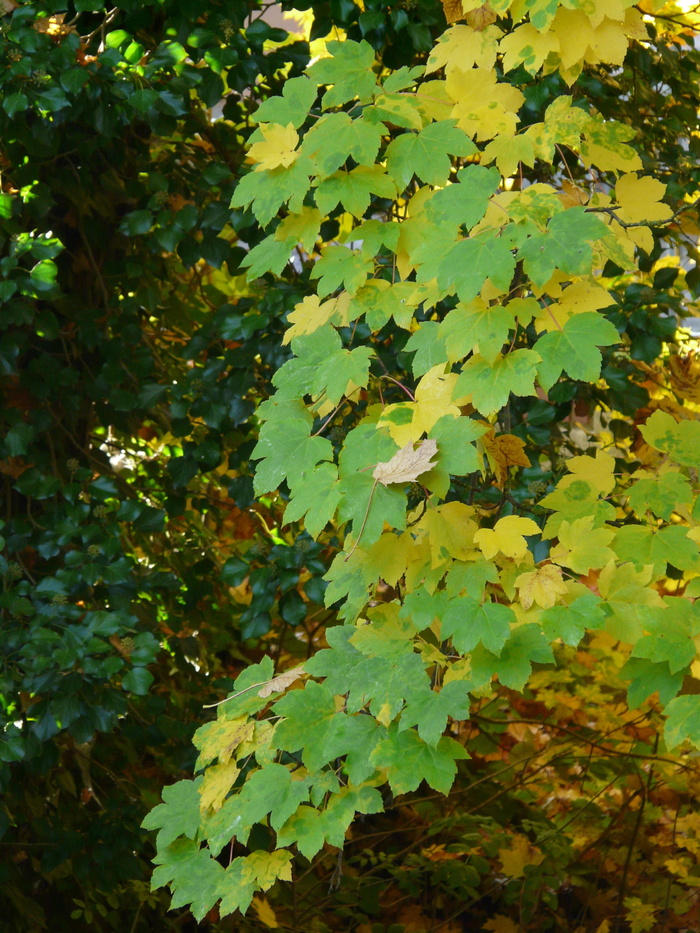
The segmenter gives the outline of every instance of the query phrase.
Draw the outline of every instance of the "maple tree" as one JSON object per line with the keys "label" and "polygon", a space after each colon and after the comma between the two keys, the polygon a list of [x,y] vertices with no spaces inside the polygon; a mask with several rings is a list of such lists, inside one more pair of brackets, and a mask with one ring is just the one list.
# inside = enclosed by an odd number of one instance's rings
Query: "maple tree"
{"label": "maple tree", "polygon": [[[334,555],[326,575],[325,605],[341,620],[289,681],[276,675],[270,657],[245,670],[218,708],[216,729],[206,723],[196,735],[199,777],[176,784],[143,825],[160,831],[154,886],[166,885],[201,918],[218,903],[221,916],[248,909],[257,893],[291,877],[294,850],[310,860],[326,845],[340,847],[355,816],[380,813],[389,795],[414,793],[421,784],[447,795],[472,749],[463,729],[471,713],[479,725],[483,698],[527,693],[529,683],[591,638],[614,654],[631,709],[654,697],[666,720],[656,746],[673,753],[684,741],[700,744],[700,699],[684,687],[697,655],[697,610],[700,426],[692,397],[652,404],[633,431],[617,435],[609,426],[631,412],[615,383],[641,359],[615,293],[650,270],[695,202],[692,190],[672,209],[663,182],[644,173],[634,123],[611,119],[587,101],[586,77],[593,67],[623,68],[630,44],[649,42],[648,25],[664,4],[462,0],[445,6],[453,25],[439,38],[423,67],[391,69],[365,41],[329,41],[324,55],[284,89],[291,106],[263,104],[248,152],[251,168],[235,189],[232,206],[251,210],[268,233],[243,260],[251,279],[282,272],[293,249],[307,266],[309,291],[290,314],[286,342],[293,352],[273,376],[274,393],[260,404],[254,490],[286,504],[283,524],[299,522]],[[543,863],[543,853],[522,833],[500,852],[503,873],[517,879]],[[539,121],[522,118],[530,77],[554,77]],[[616,914],[625,902],[632,929],[647,929],[658,908],[622,896]],[[560,420],[559,436],[542,450],[538,425]],[[530,470],[531,489],[511,480],[511,468]],[[242,854],[223,862],[216,857],[234,842]],[[682,15],[673,41],[685,42]]]}

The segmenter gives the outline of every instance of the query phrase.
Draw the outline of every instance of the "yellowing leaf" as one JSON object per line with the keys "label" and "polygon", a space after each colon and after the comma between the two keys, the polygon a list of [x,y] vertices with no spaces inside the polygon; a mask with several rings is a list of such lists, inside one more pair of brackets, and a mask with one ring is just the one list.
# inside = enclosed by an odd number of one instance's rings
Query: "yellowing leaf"
{"label": "yellowing leaf", "polygon": [[225,764],[219,764],[210,767],[206,770],[203,781],[199,788],[200,798],[200,809],[204,811],[211,807],[215,811],[219,810],[240,772],[235,761],[229,761]]}
{"label": "yellowing leaf", "polygon": [[451,399],[459,375],[452,373],[445,373],[445,365],[438,365],[433,367],[422,377],[415,391],[415,402],[408,402],[387,406],[378,422],[379,426],[387,426],[393,440],[404,447],[409,441],[418,441],[423,435],[428,433],[437,421],[445,415],[461,416],[461,412],[456,402]]}
{"label": "yellowing leaf", "polygon": [[498,50],[497,43],[502,33],[496,26],[479,31],[469,26],[459,25],[447,30],[440,38],[430,54],[426,68],[426,74],[444,67],[448,73],[454,66],[465,71],[475,65],[488,69],[494,64]]}
{"label": "yellowing leaf", "polygon": [[254,723],[249,720],[246,715],[235,719],[221,718],[200,727],[195,734],[193,741],[195,745],[200,751],[197,767],[201,767],[217,757],[221,764],[226,764],[237,747],[251,738],[254,730]]}
{"label": "yellowing leaf", "polygon": [[550,559],[556,563],[570,568],[580,574],[587,574],[590,569],[597,569],[604,566],[616,556],[608,546],[615,535],[615,531],[607,527],[593,529],[594,517],[588,516],[571,522],[563,521],[558,531],[559,544],[550,551]]}
{"label": "yellowing leaf", "polygon": [[534,571],[522,574],[515,579],[515,585],[518,589],[522,606],[526,611],[535,603],[539,606],[546,609],[554,606],[560,597],[568,593],[568,588],[563,579],[561,569],[551,564],[547,564]]}
{"label": "yellowing leaf", "polygon": [[243,880],[247,882],[255,882],[263,891],[267,891],[277,879],[291,881],[291,853],[283,848],[270,853],[262,850],[256,851],[246,857],[242,872]]}
{"label": "yellowing leaf", "polygon": [[541,529],[532,519],[512,515],[499,519],[493,529],[480,529],[474,536],[474,542],[480,549],[487,561],[499,553],[516,560],[522,559],[528,550],[524,536],[539,534]]}
{"label": "yellowing leaf", "polygon": [[541,32],[529,22],[519,26],[511,33],[502,39],[499,45],[499,51],[504,56],[503,61],[504,72],[508,72],[521,64],[530,74],[534,75],[538,72],[549,55],[553,52],[558,53],[560,47],[559,40],[556,34],[550,31]]}
{"label": "yellowing leaf", "polygon": [[527,837],[521,834],[517,834],[513,838],[509,849],[504,848],[499,850],[498,854],[501,861],[503,873],[511,877],[516,878],[524,876],[526,867],[531,865],[537,866],[544,860],[544,854],[536,847],[531,845]]}
{"label": "yellowing leaf", "polygon": [[312,294],[307,296],[295,306],[294,310],[288,315],[288,320],[293,325],[286,332],[283,338],[283,344],[289,344],[294,337],[315,332],[331,320],[335,312],[338,299],[334,298],[323,301],[316,295]]}
{"label": "yellowing leaf", "polygon": [[616,183],[616,201],[620,204],[620,209],[616,213],[623,221],[631,223],[642,221],[666,221],[672,216],[672,210],[668,205],[660,202],[666,191],[666,186],[659,181],[648,176],[638,177],[633,172],[622,176]]}
{"label": "yellowing leaf", "polygon": [[477,526],[473,518],[475,509],[461,502],[453,501],[434,508],[427,509],[419,524],[419,528],[427,530],[431,551],[433,568],[443,565],[449,560],[465,560],[473,553],[472,546]]}
{"label": "yellowing leaf", "polygon": [[[615,479],[613,473],[615,466],[615,458],[601,450],[597,450],[594,458],[586,455],[573,457],[566,461],[567,468],[575,478],[586,480],[603,495],[609,494],[615,488]],[[559,488],[564,488],[560,481]]]}
{"label": "yellowing leaf", "polygon": [[299,153],[295,151],[299,138],[293,124],[289,123],[286,127],[279,124],[261,124],[258,131],[264,138],[252,144],[247,155],[256,163],[255,171],[270,170],[281,166],[288,167],[297,159]]}
{"label": "yellowing leaf", "polygon": [[266,898],[261,898],[254,896],[252,901],[252,905],[260,921],[267,927],[271,929],[279,928],[279,924],[277,920],[276,915],[273,909]]}
{"label": "yellowing leaf", "polygon": [[491,933],[519,933],[519,926],[507,916],[501,915],[496,915],[484,923],[482,929]]}
{"label": "yellowing leaf", "polygon": [[612,300],[609,291],[591,280],[582,279],[573,283],[562,291],[561,297],[557,301],[547,305],[539,313],[535,320],[535,326],[538,332],[562,329],[569,319],[576,314],[596,311],[610,306]]}
{"label": "yellowing leaf", "polygon": [[259,690],[257,695],[263,698],[267,698],[274,693],[281,692],[285,690],[305,673],[303,665],[300,665],[278,675],[269,681]]}
{"label": "yellowing leaf", "polygon": [[393,483],[403,483],[415,481],[419,476],[433,468],[437,463],[431,459],[437,455],[437,442],[431,439],[427,439],[420,442],[414,450],[413,442],[408,443],[392,457],[389,461],[378,463],[372,474],[374,479],[386,486]]}

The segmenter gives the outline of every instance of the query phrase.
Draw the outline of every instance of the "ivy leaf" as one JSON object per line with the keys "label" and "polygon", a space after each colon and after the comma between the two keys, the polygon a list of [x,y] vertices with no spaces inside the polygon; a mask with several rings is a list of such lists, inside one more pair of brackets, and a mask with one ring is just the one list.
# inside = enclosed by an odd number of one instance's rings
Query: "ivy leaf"
{"label": "ivy leaf", "polygon": [[386,769],[389,783],[394,794],[401,794],[416,790],[423,779],[435,790],[444,794],[449,792],[457,772],[456,760],[469,758],[466,750],[454,740],[446,737],[441,738],[436,746],[431,746],[424,741],[415,730],[411,729],[400,732],[395,724],[389,728],[386,738],[381,741],[370,758],[377,768]]}
{"label": "ivy leaf", "polygon": [[489,416],[500,410],[506,403],[511,393],[520,396],[536,395],[534,384],[538,364],[541,359],[538,353],[527,349],[519,349],[498,357],[491,365],[479,354],[474,354],[464,365],[455,388],[454,397],[471,395],[473,405],[484,415]]}
{"label": "ivy leaf", "polygon": [[157,866],[152,875],[151,886],[153,890],[170,883],[173,893],[171,904],[172,909],[188,904],[197,921],[201,921],[220,897],[222,883],[224,879],[224,869],[211,855],[207,849],[201,849],[199,844],[187,839],[179,839],[167,847],[159,850],[154,858],[154,862]]}
{"label": "ivy leaf", "polygon": [[308,75],[318,84],[333,85],[324,95],[322,103],[325,110],[343,104],[357,97],[363,100],[371,96],[376,87],[376,79],[373,69],[375,62],[375,54],[373,48],[364,39],[359,43],[349,40],[339,41],[333,40],[326,43],[326,48],[331,57],[320,58],[308,70]]}
{"label": "ivy leaf", "polygon": [[614,325],[600,314],[593,312],[583,312],[568,319],[561,330],[554,330],[544,335],[535,343],[534,350],[543,358],[538,367],[538,377],[541,387],[547,392],[565,370],[571,378],[588,382],[594,382],[599,378],[602,358],[598,347],[611,345],[619,342],[619,335]]}
{"label": "ivy leaf", "polygon": [[387,169],[401,190],[407,186],[415,173],[423,182],[433,185],[444,185],[450,175],[451,165],[449,155],[467,157],[475,154],[476,148],[474,144],[464,132],[456,126],[454,120],[442,120],[430,124],[417,134],[405,133],[393,140],[386,149]]}
{"label": "ivy leaf", "polygon": [[282,88],[282,95],[278,97],[272,97],[262,102],[255,112],[254,117],[259,123],[265,122],[276,123],[285,125],[291,123],[294,128],[298,128],[305,121],[316,98],[317,92],[316,85],[306,77],[299,77],[286,80]]}
{"label": "ivy leaf", "polygon": [[420,738],[430,746],[435,746],[444,732],[448,718],[457,721],[469,718],[470,702],[468,689],[464,681],[453,681],[444,685],[439,691],[427,688],[412,691],[407,704],[402,713],[398,728],[402,732],[415,724]]}
{"label": "ivy leaf", "polygon": [[589,241],[605,236],[607,229],[604,223],[593,214],[587,213],[585,207],[573,207],[559,213],[549,220],[546,233],[529,237],[519,249],[518,259],[523,261],[525,270],[535,284],[540,287],[547,283],[556,269],[566,274],[574,274],[579,275],[589,273],[592,267],[592,251]]}
{"label": "ivy leaf", "polygon": [[511,627],[516,621],[515,613],[507,606],[488,601],[483,604],[468,596],[450,601],[441,623],[441,638],[451,637],[454,647],[463,654],[469,653],[480,643],[495,655],[499,655],[511,632]]}

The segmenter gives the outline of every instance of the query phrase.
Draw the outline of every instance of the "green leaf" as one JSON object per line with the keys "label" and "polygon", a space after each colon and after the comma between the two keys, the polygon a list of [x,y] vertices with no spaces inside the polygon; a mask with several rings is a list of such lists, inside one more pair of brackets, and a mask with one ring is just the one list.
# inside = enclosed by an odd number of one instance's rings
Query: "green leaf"
{"label": "green leaf", "polygon": [[191,839],[195,839],[200,823],[200,800],[199,787],[203,781],[201,777],[194,780],[184,780],[165,787],[162,792],[162,803],[153,808],[142,821],[141,826],[148,830],[159,830],[156,840],[158,849],[164,849],[181,835]]}
{"label": "green leaf", "polygon": [[532,350],[518,349],[496,359],[493,364],[489,364],[480,354],[474,354],[464,365],[455,388],[454,397],[470,395],[474,406],[486,417],[500,410],[506,403],[511,393],[520,396],[536,395],[534,381],[540,356]]}
{"label": "green leaf", "polygon": [[[243,825],[250,826],[261,821],[269,815],[270,825],[277,831],[297,809],[299,804],[308,800],[310,783],[308,778],[294,779],[289,769],[281,764],[269,763],[258,770],[251,771],[244,785],[236,799],[236,806]],[[289,695],[294,695],[298,690]]]}
{"label": "green leaf", "polygon": [[334,515],[342,494],[337,481],[337,468],[333,464],[325,462],[318,465],[300,478],[300,481],[293,486],[292,495],[284,514],[284,523],[296,521],[305,516],[304,524],[309,534],[315,539]]}
{"label": "green leaf", "polygon": [[356,217],[362,218],[370,204],[372,194],[389,199],[396,197],[396,189],[394,183],[381,166],[375,165],[368,166],[360,165],[350,171],[340,170],[321,181],[314,193],[317,206],[323,214],[328,214],[339,204]]}
{"label": "green leaf", "polygon": [[374,265],[373,261],[364,257],[361,251],[348,249],[344,246],[334,245],[324,247],[321,258],[316,262],[311,272],[311,278],[319,278],[318,293],[321,298],[342,287],[352,295],[362,286],[373,271]]}
{"label": "green leaf", "polygon": [[352,120],[346,113],[331,113],[323,116],[309,131],[304,138],[301,148],[302,158],[306,156],[311,160],[321,178],[329,176],[343,166],[350,155],[359,165],[373,166],[376,158],[385,128],[381,123],[374,124],[361,118]]}
{"label": "green leaf", "polygon": [[600,607],[601,601],[600,597],[592,593],[586,593],[567,606],[555,606],[544,610],[541,617],[542,629],[548,641],[552,642],[560,637],[565,644],[577,647],[587,630],[599,629],[604,627],[605,617]]}
{"label": "green leaf", "polygon": [[468,596],[450,601],[441,623],[441,637],[446,638],[451,637],[454,647],[463,654],[469,653],[480,643],[495,655],[499,655],[511,632],[511,626],[516,623],[515,613],[508,607],[499,603],[489,602],[482,603]]}
{"label": "green leaf", "polygon": [[447,362],[447,354],[444,339],[439,335],[440,325],[434,321],[426,321],[421,323],[419,327],[410,338],[404,347],[404,351],[408,353],[415,353],[412,363],[413,376],[419,376],[424,374],[434,366],[438,364]]}
{"label": "green leaf", "polygon": [[258,441],[250,457],[263,461],[256,468],[254,484],[257,492],[269,491],[277,488],[284,479],[288,479],[292,486],[298,484],[320,461],[331,460],[333,456],[332,446],[326,438],[309,436],[313,420],[301,400],[284,400],[265,410],[272,415],[261,428]]}
{"label": "green leaf", "polygon": [[173,891],[171,910],[188,904],[197,921],[200,922],[220,897],[224,875],[224,869],[211,855],[207,849],[200,849],[199,844],[186,839],[179,839],[165,849],[159,849],[154,859],[157,866],[152,875],[151,884],[152,891],[169,883]]}
{"label": "green leaf", "polygon": [[333,85],[325,94],[322,101],[324,109],[340,105],[357,97],[363,100],[369,97],[376,88],[376,79],[373,69],[375,61],[375,52],[365,40],[359,43],[349,40],[339,41],[333,40],[326,43],[326,48],[332,57],[321,58],[315,62],[307,72],[316,84]]}
{"label": "green leaf", "polygon": [[452,363],[463,359],[476,349],[489,365],[493,364],[515,324],[514,314],[500,305],[481,307],[466,307],[461,305],[448,313],[439,326],[439,332],[445,343],[447,351],[447,357]]}
{"label": "green leaf", "polygon": [[641,658],[629,658],[620,672],[621,676],[629,682],[627,694],[629,709],[637,709],[652,694],[658,691],[660,701],[665,707],[677,695],[683,684],[685,671],[681,671],[675,674],[671,674],[668,662],[654,662]]}
{"label": "green leaf", "polygon": [[295,129],[300,127],[305,121],[316,98],[317,90],[314,82],[305,77],[298,77],[287,80],[282,86],[282,96],[272,97],[262,102],[255,112],[254,117],[258,122],[265,122],[276,123],[286,127],[291,122]]}
{"label": "green leaf", "polygon": [[[487,278],[500,290],[509,291],[515,268],[515,258],[511,251],[510,244],[503,238],[495,238],[491,232],[483,232],[474,237],[462,240],[452,247],[442,260],[439,268],[438,279],[439,287],[456,293],[462,302],[468,303],[479,294]],[[425,275],[421,268],[419,281],[424,281],[433,276]]]}
{"label": "green leaf", "polygon": [[466,475],[479,469],[480,463],[475,445],[471,442],[482,436],[488,430],[485,426],[467,417],[455,417],[451,415],[445,415],[434,424],[429,433],[429,437],[437,441],[440,466],[450,474],[458,476]]}
{"label": "green leaf", "polygon": [[367,546],[375,542],[381,535],[385,521],[395,529],[404,530],[406,523],[406,508],[407,498],[404,489],[399,485],[386,486],[373,480],[370,473],[356,473],[342,478],[340,482],[340,490],[342,494],[338,509],[339,522],[352,522],[352,533],[356,538],[362,529],[361,544]]}
{"label": "green leaf", "polygon": [[440,186],[444,185],[450,175],[451,165],[450,155],[466,157],[475,154],[476,148],[474,144],[461,129],[456,127],[453,120],[443,120],[428,125],[417,134],[405,133],[393,140],[386,149],[387,170],[395,180],[399,189],[403,190],[411,180],[415,173],[424,183]]}
{"label": "green leaf", "polygon": [[635,481],[627,491],[629,504],[639,517],[643,517],[648,510],[658,517],[668,521],[678,505],[688,505],[692,500],[692,491],[688,478],[677,471],[668,469],[664,472],[653,473],[646,470],[639,470],[631,475]]}
{"label": "green leaf", "polygon": [[293,752],[301,750],[303,763],[311,772],[316,771],[333,758],[343,753],[337,750],[338,740],[344,715],[336,711],[334,696],[326,685],[309,681],[303,689],[293,691],[287,694],[274,705],[275,715],[284,717],[277,727],[273,737],[273,747]]}
{"label": "green leaf", "polygon": [[551,647],[545,638],[539,625],[529,623],[518,626],[512,633],[502,649],[499,657],[480,645],[473,652],[471,658],[471,676],[476,686],[487,684],[495,673],[503,685],[519,691],[523,688],[531,673],[531,662],[550,663],[554,660]]}
{"label": "green leaf", "polygon": [[416,724],[420,738],[429,745],[435,746],[444,732],[448,718],[458,721],[469,718],[470,701],[467,685],[462,681],[452,681],[442,687],[440,691],[425,688],[412,691],[399,723],[400,732]]}
{"label": "green leaf", "polygon": [[648,526],[630,524],[618,529],[614,542],[614,548],[619,558],[633,562],[638,567],[653,564],[657,573],[665,572],[667,562],[680,570],[700,571],[700,555],[697,543],[687,537],[687,527],[676,525],[663,527],[655,534]]}
{"label": "green leaf", "polygon": [[598,347],[611,345],[619,341],[619,335],[614,325],[600,314],[593,312],[584,312],[567,319],[562,330],[554,330],[544,335],[535,343],[534,350],[541,355],[542,360],[538,366],[538,380],[544,390],[549,391],[564,369],[571,378],[588,382],[595,382],[600,376],[602,358]]}
{"label": "green leaf", "polygon": [[416,790],[423,779],[435,790],[444,794],[449,792],[457,772],[456,760],[469,758],[466,750],[455,740],[445,737],[441,738],[436,746],[428,745],[415,730],[410,729],[400,732],[396,725],[392,725],[388,731],[387,737],[381,741],[372,754],[371,759],[375,766],[387,770],[387,777],[393,793],[397,795]]}
{"label": "green leaf", "polygon": [[666,602],[669,608],[663,609],[653,608],[642,610],[645,630],[649,633],[637,641],[632,651],[632,656],[656,662],[668,662],[670,673],[675,674],[688,667],[696,656],[697,651],[694,639],[700,632],[700,606],[696,603],[690,605],[686,599],[667,597]]}
{"label": "green leaf", "polygon": [[670,752],[687,739],[695,746],[700,746],[700,696],[695,695],[677,697],[671,700],[665,710],[667,718],[664,731],[664,736],[667,747]]}
{"label": "green leaf", "polygon": [[546,233],[529,237],[519,249],[518,259],[523,261],[525,270],[535,284],[540,287],[546,284],[556,269],[564,273],[581,275],[591,272],[593,255],[589,242],[605,235],[607,230],[605,224],[592,213],[587,213],[585,207],[573,207],[555,215],[549,221]]}
{"label": "green leaf", "polygon": [[282,205],[288,203],[290,211],[299,212],[303,205],[303,200],[310,187],[310,176],[313,171],[313,164],[307,159],[301,156],[287,167],[282,166],[272,170],[256,171],[250,172],[241,179],[231,199],[230,207],[250,207],[259,222],[265,227],[275,215]]}
{"label": "green leaf", "polygon": [[438,226],[452,226],[470,229],[483,218],[490,199],[499,186],[501,178],[497,169],[474,165],[470,165],[457,172],[457,181],[435,192],[427,202],[425,208],[426,216],[431,223]]}

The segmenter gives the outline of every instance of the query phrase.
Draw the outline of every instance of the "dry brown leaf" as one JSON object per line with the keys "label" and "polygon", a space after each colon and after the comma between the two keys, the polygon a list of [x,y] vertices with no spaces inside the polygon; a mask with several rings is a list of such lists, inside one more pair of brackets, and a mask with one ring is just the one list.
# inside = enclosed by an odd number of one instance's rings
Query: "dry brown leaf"
{"label": "dry brown leaf", "polygon": [[431,460],[437,453],[437,442],[432,439],[427,439],[420,442],[414,450],[413,442],[409,442],[388,461],[378,463],[372,473],[373,478],[384,485],[398,483],[413,482],[421,475],[433,468],[437,464]]}
{"label": "dry brown leaf", "polygon": [[464,17],[461,0],[442,0],[443,8],[447,23],[450,25],[463,19]]}
{"label": "dry brown leaf", "polygon": [[493,428],[481,438],[490,466],[496,477],[496,483],[502,490],[508,477],[508,469],[512,466],[522,466],[529,467],[531,464],[524,451],[525,442],[512,434],[504,434],[496,436]]}
{"label": "dry brown leaf", "polygon": [[497,17],[488,2],[477,9],[470,12],[466,15],[466,23],[477,31],[482,31],[487,27],[495,22]]}
{"label": "dry brown leaf", "polygon": [[303,665],[297,667],[284,672],[278,675],[269,681],[259,690],[257,695],[262,698],[267,698],[273,693],[281,692],[285,690],[305,673]]}

